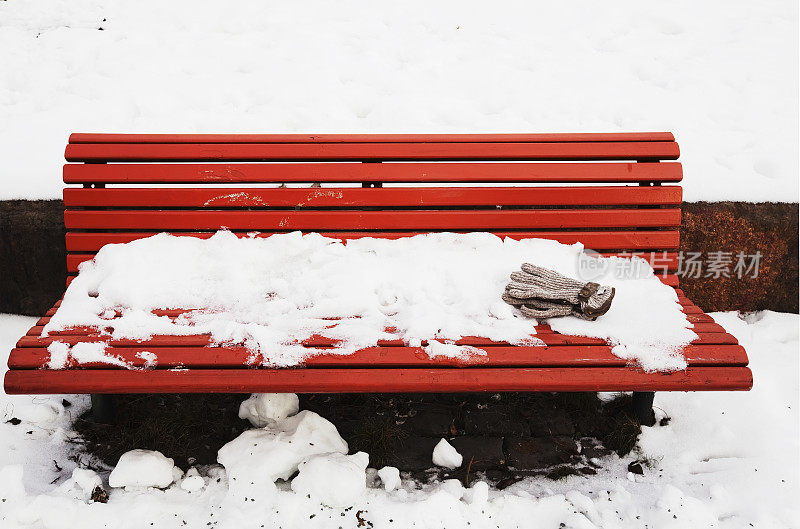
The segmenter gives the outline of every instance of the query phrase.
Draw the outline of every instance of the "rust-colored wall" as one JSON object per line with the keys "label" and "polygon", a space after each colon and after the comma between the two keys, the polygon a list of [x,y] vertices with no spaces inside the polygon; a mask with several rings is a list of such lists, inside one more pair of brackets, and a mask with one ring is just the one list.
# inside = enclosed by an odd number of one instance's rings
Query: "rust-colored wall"
{"label": "rust-colored wall", "polygon": [[[707,263],[708,252],[730,252],[733,261],[730,265],[731,277],[707,278],[681,277],[681,286],[687,295],[705,311],[723,311],[730,310],[753,311],[765,309],[798,313],[798,203],[786,203],[696,202],[683,204],[683,216],[681,232],[681,250],[685,256],[689,252],[700,252]],[[751,273],[739,279],[733,271],[738,251],[750,255],[761,253],[758,277],[752,278]],[[704,268],[703,275],[709,272]]]}

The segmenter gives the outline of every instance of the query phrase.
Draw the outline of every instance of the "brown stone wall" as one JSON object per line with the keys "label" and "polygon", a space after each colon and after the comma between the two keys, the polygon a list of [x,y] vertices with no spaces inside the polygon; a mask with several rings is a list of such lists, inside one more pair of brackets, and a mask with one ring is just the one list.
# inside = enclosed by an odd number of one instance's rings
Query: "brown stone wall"
{"label": "brown stone wall", "polygon": [[[681,250],[685,253],[700,252],[702,261],[707,264],[709,252],[731,252],[730,277],[704,277],[708,271],[703,267],[701,278],[683,276],[680,284],[688,296],[706,311],[731,310],[752,311],[766,309],[798,313],[798,203],[783,203],[699,202],[684,204],[681,234]],[[66,277],[63,214],[63,204],[60,200],[42,201],[16,201],[0,201],[0,312],[39,315],[45,312],[63,292]],[[734,270],[736,255],[740,251],[750,255],[761,252],[758,278],[736,277]]]}
{"label": "brown stone wall", "polygon": [[0,202],[0,313],[12,313],[42,316],[64,292],[66,276],[63,204],[61,200],[36,201],[13,200]]}

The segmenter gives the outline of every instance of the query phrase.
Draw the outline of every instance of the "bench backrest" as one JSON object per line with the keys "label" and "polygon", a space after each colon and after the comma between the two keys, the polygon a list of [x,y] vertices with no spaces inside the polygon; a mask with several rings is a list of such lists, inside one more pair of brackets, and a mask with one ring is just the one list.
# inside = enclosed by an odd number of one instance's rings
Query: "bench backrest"
{"label": "bench backrest", "polygon": [[67,187],[64,191],[66,238],[69,272],[74,275],[80,262],[91,258],[103,244],[129,241],[162,231],[204,237],[223,227],[238,233],[258,232],[315,231],[344,238],[368,236],[395,237],[430,231],[487,231],[516,238],[543,237],[567,243],[582,242],[589,248],[608,253],[658,252],[668,270],[674,270],[679,239],[681,187],[669,184],[681,181],[682,168],[676,161],[680,151],[671,133],[607,134],[342,135],[203,135],[71,134],[63,174]]}

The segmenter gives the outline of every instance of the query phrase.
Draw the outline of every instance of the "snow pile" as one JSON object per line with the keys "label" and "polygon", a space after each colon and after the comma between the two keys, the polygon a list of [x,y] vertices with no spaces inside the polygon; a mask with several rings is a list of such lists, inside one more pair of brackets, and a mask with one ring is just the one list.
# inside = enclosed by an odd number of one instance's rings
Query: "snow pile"
{"label": "snow pile", "polygon": [[369,456],[364,452],[358,452],[350,456],[339,453],[322,454],[310,457],[298,466],[299,473],[291,482],[291,489],[297,493],[309,496],[325,505],[337,507],[346,507],[352,505],[364,496],[366,489],[366,469],[369,462]]}
{"label": "snow pile", "polygon": [[[531,337],[534,324],[499,299],[511,272],[527,261],[577,278],[586,259],[581,244],[569,246],[543,239],[512,240],[485,233],[432,233],[394,240],[366,238],[347,242],[298,232],[262,238],[237,238],[232,232],[220,231],[208,240],[162,234],[124,244],[105,245],[91,262],[83,263],[77,278],[70,285],[58,310],[45,327],[44,334],[71,326],[113,327],[112,338],[144,339],[155,334],[187,335],[209,333],[215,343],[243,344],[252,351],[251,363],[278,366],[295,365],[314,354],[350,354],[383,339],[399,339],[414,346],[430,338],[429,355],[461,358],[476,354],[475,348],[453,346],[451,342],[470,335],[519,344],[542,344]],[[617,288],[611,311],[593,323],[572,317],[550,320],[552,327],[560,332],[598,337],[623,346],[624,356],[651,370],[684,368],[686,363],[679,350],[696,337],[678,304],[675,290],[662,284],[643,260],[635,277],[618,273],[625,261],[616,257],[599,259],[591,280]],[[339,342],[334,350],[302,346],[302,341],[314,335],[323,335]],[[150,312],[157,308],[196,309],[173,320]],[[121,313],[110,322],[107,315]]]}
{"label": "snow pile", "polygon": [[205,485],[205,481],[198,471],[195,467],[191,467],[186,473],[184,477],[180,482],[180,488],[188,492],[196,492],[202,489]]}
{"label": "snow pile", "polygon": [[218,462],[225,467],[233,496],[244,496],[275,490],[275,481],[279,479],[288,480],[298,469],[299,464],[314,455],[335,453],[347,454],[348,446],[338,433],[334,425],[314,412],[304,410],[294,416],[280,420],[262,429],[254,429],[243,432],[240,436],[223,446],[218,453]]}
{"label": "snow pile", "polygon": [[94,470],[79,468],[75,468],[72,473],[71,478],[63,482],[57,489],[61,492],[79,497],[85,501],[90,499],[94,490],[98,488],[102,489],[103,485],[102,478]]}
{"label": "snow pile", "polygon": [[464,500],[474,508],[483,508],[487,502],[489,497],[489,485],[484,481],[477,481],[469,489],[464,491]]}
{"label": "snow pile", "polygon": [[263,428],[269,424],[276,422],[298,413],[299,409],[299,400],[296,394],[290,393],[266,393],[264,394],[252,394],[251,397],[241,403],[238,415],[241,419],[249,420],[252,425],[259,428]]}
{"label": "snow pile", "polygon": [[397,488],[401,483],[401,479],[399,471],[396,467],[386,466],[378,470],[377,473],[386,491],[389,492]]}
{"label": "snow pile", "polygon": [[453,446],[448,443],[446,439],[442,438],[434,448],[432,456],[432,461],[434,465],[445,467],[450,469],[454,469],[460,467],[463,461],[463,457]]}
{"label": "snow pile", "polygon": [[161,452],[137,449],[122,454],[116,466],[109,476],[109,485],[113,487],[140,488],[145,487],[166,488],[175,481],[176,469],[173,459],[165,457]]}

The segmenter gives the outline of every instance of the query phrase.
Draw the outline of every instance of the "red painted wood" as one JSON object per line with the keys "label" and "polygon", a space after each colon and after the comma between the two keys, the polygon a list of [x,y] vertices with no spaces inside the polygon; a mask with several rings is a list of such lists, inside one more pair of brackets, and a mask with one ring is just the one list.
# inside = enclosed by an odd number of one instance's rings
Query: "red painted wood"
{"label": "red painted wood", "polygon": [[[723,328],[714,322],[713,318],[705,314],[687,314],[686,316],[688,321],[694,324],[693,329],[697,332],[724,332]],[[44,326],[49,321],[50,317],[54,314],[56,309],[52,308],[41,318],[37,321],[36,326]],[[698,327],[698,325],[709,325],[714,327]]]}
{"label": "red painted wood", "polygon": [[[676,287],[679,285],[679,279],[676,275],[668,274],[664,276],[659,275],[655,277],[667,286]],[[702,310],[698,307],[685,307],[683,311],[687,314],[702,314]],[[68,275],[66,282],[66,287],[71,283],[75,276],[76,275]]]}
{"label": "red painted wood", "polygon": [[667,373],[647,373],[627,367],[583,367],[579,368],[495,368],[323,369],[230,369],[129,371],[125,370],[10,370],[5,375],[5,389],[8,394],[111,393],[209,393],[292,392],[296,393],[375,392],[584,391],[749,390],[752,386],[752,374],[747,367],[691,367],[683,371]]}
{"label": "red painted wood", "polygon": [[329,182],[348,183],[375,182],[419,182],[431,183],[462,182],[553,183],[557,182],[586,183],[600,182],[606,183],[679,182],[682,178],[682,164],[675,162],[649,163],[573,163],[370,163],[226,164],[215,163],[157,164],[66,164],[63,168],[64,183],[238,183]]}
{"label": "red painted wood", "polygon": [[[677,249],[679,242],[679,232],[675,230],[651,231],[513,231],[489,230],[501,237],[509,237],[513,239],[532,238],[542,238],[556,240],[564,244],[573,244],[580,241],[588,248],[599,250],[627,249],[632,250],[659,249]],[[123,243],[153,235],[158,232],[137,232],[91,233],[69,232],[66,235],[66,247],[68,252],[97,252],[104,244]],[[395,238],[412,236],[422,232],[405,231],[399,232],[339,232],[321,231],[324,236],[342,239],[354,239],[364,237]],[[185,232],[178,235],[207,238],[214,234],[209,232]],[[276,232],[262,232],[255,237],[267,237]],[[246,232],[234,232],[239,237],[247,236]]]}
{"label": "red painted wood", "polygon": [[224,228],[244,230],[332,230],[336,229],[413,230],[449,230],[453,229],[470,230],[504,229],[629,227],[676,227],[680,225],[681,209],[654,209],[564,210],[436,211],[202,211],[121,210],[107,211],[66,210],[63,218],[67,229],[95,229],[214,230]]}
{"label": "red painted wood", "polygon": [[[697,333],[726,333],[723,327],[715,323],[710,317],[706,320],[689,320],[692,324],[691,329]],[[37,336],[41,334],[42,327],[49,323],[51,317],[57,310],[55,307],[48,310],[45,316],[39,318],[34,326],[28,331],[26,335],[31,336]],[[152,311],[155,315],[166,316],[173,318],[191,311],[180,309],[160,309]],[[535,328],[538,334],[545,334],[555,332],[547,325],[537,325]],[[393,345],[393,342],[379,342],[379,345]]]}
{"label": "red painted wood", "polygon": [[[211,345],[210,336],[204,334],[184,336],[166,335],[156,335],[146,340],[120,339],[112,339],[107,335],[103,336],[98,334],[93,330],[77,328],[52,333],[46,337],[40,337],[42,331],[40,327],[34,326],[17,343],[16,347],[46,347],[54,341],[72,344],[83,342],[92,342],[105,341],[114,346],[128,347],[140,345],[151,347],[180,346],[194,346],[199,347]],[[555,346],[566,345],[605,345],[606,341],[598,338],[564,335],[552,332],[535,335],[547,345]],[[698,333],[698,338],[691,343],[698,345],[734,345],[738,343],[732,335],[725,333],[714,332],[710,333]],[[455,342],[460,345],[482,346],[487,345],[509,345],[503,342],[494,342],[488,339],[479,337],[465,337]],[[303,345],[315,347],[324,347],[331,346],[337,343],[328,338],[320,336],[316,336],[302,341]],[[400,345],[400,342],[379,341],[378,346]]]}
{"label": "red painted wood", "polygon": [[660,141],[674,141],[673,133],[666,132],[642,132],[640,133],[549,133],[527,134],[124,134],[102,133],[72,133],[69,138],[69,143],[382,143],[386,142],[395,143],[405,142],[416,143],[454,143],[463,142],[474,143],[483,142],[494,143],[498,142],[533,143],[545,142]]}
{"label": "red painted wood", "polygon": [[[654,256],[652,252],[641,256],[641,258],[648,262],[653,266],[654,270],[673,273],[677,271],[679,256],[674,252],[670,252],[665,255],[659,252]],[[77,272],[79,264],[94,259],[95,253],[71,253],[66,256],[67,272]],[[611,253],[605,252],[601,255],[607,256],[611,256],[615,255],[625,257],[629,257],[630,254],[620,253]]]}
{"label": "red painted wood", "polygon": [[264,144],[244,143],[217,143],[193,144],[189,143],[143,144],[101,143],[96,144],[82,143],[67,145],[65,155],[67,161],[95,161],[118,162],[137,161],[311,161],[452,160],[674,160],[680,156],[677,142],[660,142],[591,142],[569,143],[307,143],[299,144],[277,143]]}
{"label": "red painted wood", "polygon": [[[487,352],[485,356],[475,356],[467,360],[450,359],[441,357],[430,359],[421,347],[368,347],[351,355],[322,354],[308,358],[303,365],[308,368],[349,367],[427,367],[439,365],[467,366],[526,367],[626,366],[628,362],[611,354],[609,346],[565,346],[543,347],[511,346],[484,346],[479,349]],[[251,352],[243,347],[140,347],[111,347],[106,350],[107,354],[116,356],[136,367],[144,367],[145,361],[136,355],[143,352],[151,352],[157,356],[157,368],[162,369],[183,366],[190,368],[239,367],[260,362],[260,358],[253,360]],[[738,345],[724,345],[706,346],[687,346],[683,351],[688,363],[693,366],[714,365],[747,365],[748,359],[744,349]],[[38,369],[46,367],[50,355],[45,348],[15,348],[10,353],[8,365],[10,369]],[[96,363],[79,366],[83,368],[114,369],[107,364]],[[69,367],[78,367],[74,362]]]}
{"label": "red painted wood", "polygon": [[579,205],[681,205],[681,187],[675,186],[596,186],[592,187],[422,187],[380,188],[157,188],[100,188],[94,189],[64,188],[64,202],[66,207],[128,207],[232,208],[255,207],[263,208],[362,207],[395,207],[480,206],[489,207],[502,206]]}

